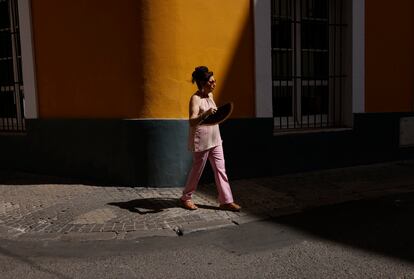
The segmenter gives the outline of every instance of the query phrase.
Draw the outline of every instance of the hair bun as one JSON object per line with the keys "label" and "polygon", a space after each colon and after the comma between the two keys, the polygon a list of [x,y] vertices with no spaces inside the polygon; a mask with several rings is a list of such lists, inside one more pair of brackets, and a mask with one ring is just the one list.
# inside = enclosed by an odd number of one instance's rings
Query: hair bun
{"label": "hair bun", "polygon": [[195,72],[202,72],[204,73],[209,71],[208,67],[206,66],[199,66],[195,68]]}
{"label": "hair bun", "polygon": [[193,83],[197,83],[197,85],[200,89],[201,84],[204,82],[208,81],[208,80],[213,74],[213,72],[210,72],[207,66],[197,66],[192,74],[192,81]]}
{"label": "hair bun", "polygon": [[208,74],[209,70],[207,66],[197,66],[192,74],[192,79],[193,83],[198,80],[202,80],[206,74],[207,72]]}

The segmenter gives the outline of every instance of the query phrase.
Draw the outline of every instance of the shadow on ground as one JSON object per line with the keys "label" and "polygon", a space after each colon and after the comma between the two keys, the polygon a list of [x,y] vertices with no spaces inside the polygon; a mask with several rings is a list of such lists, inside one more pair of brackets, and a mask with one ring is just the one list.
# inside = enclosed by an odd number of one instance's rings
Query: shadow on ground
{"label": "shadow on ground", "polygon": [[161,212],[166,209],[180,207],[177,199],[165,198],[149,198],[145,199],[136,199],[124,202],[112,202],[107,205],[116,206],[122,209],[125,209],[129,211],[134,213],[145,214],[152,214]]}
{"label": "shadow on ground", "polygon": [[305,212],[273,219],[273,222],[285,225],[315,236],[354,247],[397,258],[409,261],[414,261],[414,224],[411,219],[414,215],[414,193],[409,193],[385,197],[380,199],[350,202],[342,204],[330,206],[325,206],[305,211]]}
{"label": "shadow on ground", "polygon": [[208,205],[203,204],[195,203],[197,207],[201,209],[216,210],[223,210],[219,208],[221,207]]}
{"label": "shadow on ground", "polygon": [[[158,213],[164,211],[165,209],[176,208],[182,208],[181,204],[179,203],[179,199],[163,198],[148,198],[146,199],[136,199],[124,202],[114,202],[108,203],[108,205],[115,206],[119,207],[119,208],[127,210],[134,213],[145,214]],[[214,206],[197,203],[195,204],[201,209],[220,210],[219,206]]]}
{"label": "shadow on ground", "polygon": [[116,187],[123,186],[113,183],[109,183],[105,181],[100,181],[77,178],[73,178],[57,176],[38,174],[21,172],[0,170],[0,184],[5,185],[18,185],[22,186],[29,185],[57,184],[73,185],[77,185],[81,184],[85,185],[96,186],[111,187],[118,186]]}

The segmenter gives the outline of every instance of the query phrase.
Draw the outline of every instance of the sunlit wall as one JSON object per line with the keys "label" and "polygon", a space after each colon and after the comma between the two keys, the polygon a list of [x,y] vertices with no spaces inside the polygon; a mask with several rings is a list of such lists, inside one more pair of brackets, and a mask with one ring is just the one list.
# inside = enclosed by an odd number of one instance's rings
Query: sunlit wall
{"label": "sunlit wall", "polygon": [[188,113],[188,101],[195,88],[190,81],[192,71],[196,65],[207,65],[213,70],[218,81],[216,99],[218,104],[232,100],[235,104],[234,117],[254,117],[253,22],[251,0],[190,0],[121,0],[116,2],[107,0],[69,1],[37,0],[32,2],[33,32],[40,118],[186,118]]}

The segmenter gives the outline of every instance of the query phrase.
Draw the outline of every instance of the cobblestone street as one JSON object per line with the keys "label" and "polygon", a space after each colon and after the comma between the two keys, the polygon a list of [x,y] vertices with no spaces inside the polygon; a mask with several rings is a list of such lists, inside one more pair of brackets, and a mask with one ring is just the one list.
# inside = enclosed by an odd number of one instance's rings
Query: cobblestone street
{"label": "cobblestone street", "polygon": [[130,239],[149,236],[176,236],[196,231],[231,226],[236,226],[244,223],[292,213],[323,205],[340,203],[348,201],[374,198],[390,194],[414,191],[414,163],[409,161],[313,172],[282,176],[232,181],[231,185],[237,202],[243,206],[242,212],[230,212],[219,210],[216,198],[215,184],[201,185],[193,199],[200,209],[193,211],[188,211],[180,207],[178,203],[182,188],[109,187],[72,184],[60,184],[34,183],[33,176],[20,174],[16,176],[3,172],[0,188],[0,234],[2,238],[21,239],[91,240]]}

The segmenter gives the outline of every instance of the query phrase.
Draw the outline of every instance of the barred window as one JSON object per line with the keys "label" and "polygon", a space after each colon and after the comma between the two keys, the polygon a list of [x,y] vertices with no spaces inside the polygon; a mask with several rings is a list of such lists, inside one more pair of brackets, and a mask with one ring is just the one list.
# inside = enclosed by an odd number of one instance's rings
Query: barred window
{"label": "barred window", "polygon": [[0,132],[6,132],[10,131],[15,132],[24,130],[23,96],[22,69],[18,17],[17,0],[0,0]]}
{"label": "barred window", "polygon": [[275,128],[279,130],[288,129],[300,129],[341,127],[343,123],[343,102],[345,73],[344,60],[344,31],[347,26],[344,22],[343,0],[272,0],[271,10],[272,20],[271,31],[272,49],[273,113]]}

